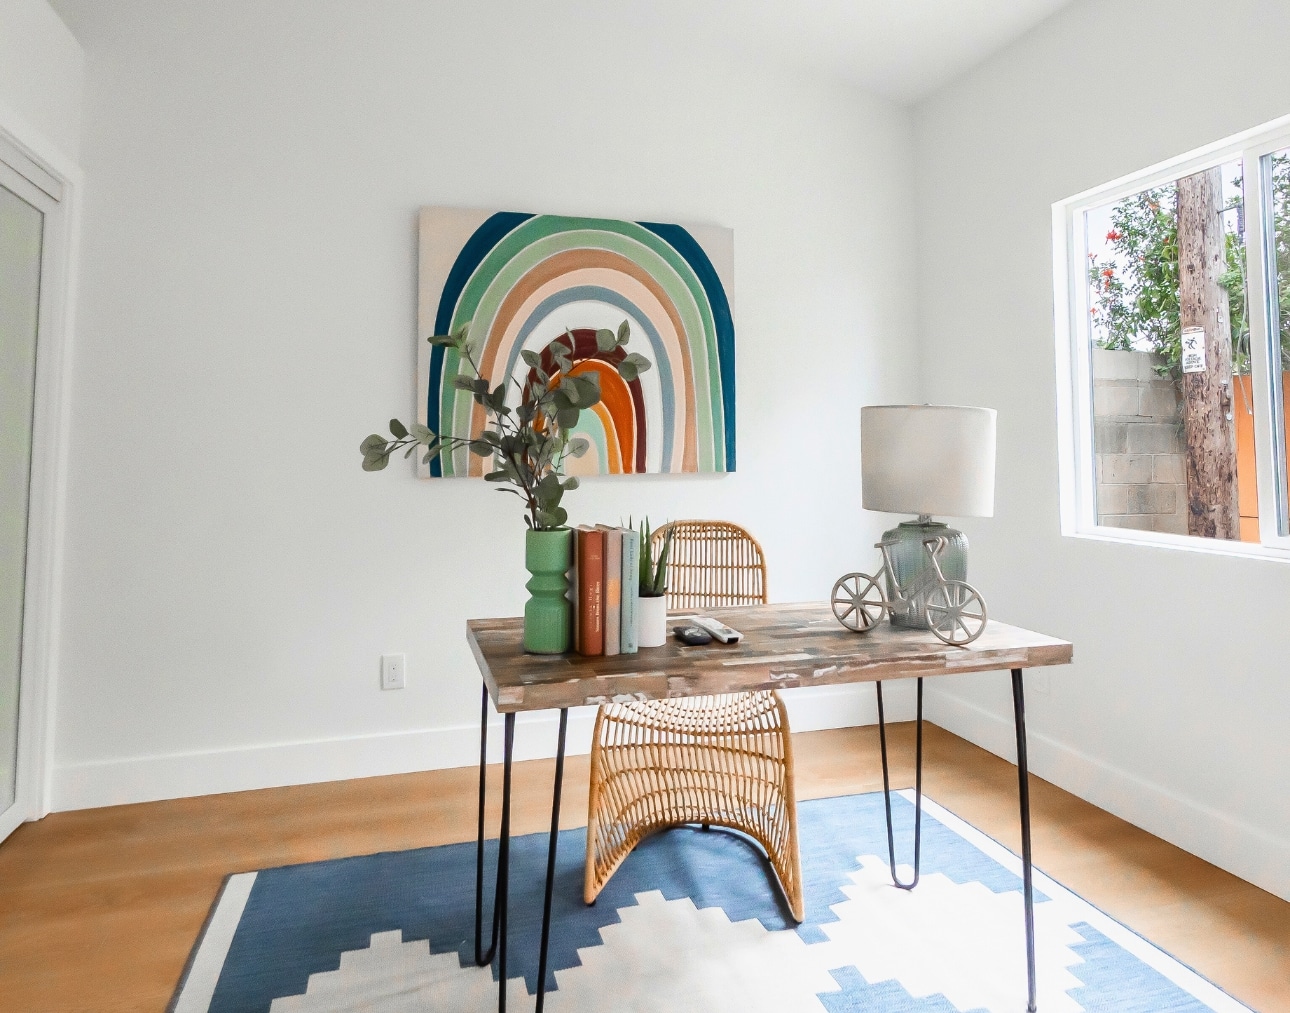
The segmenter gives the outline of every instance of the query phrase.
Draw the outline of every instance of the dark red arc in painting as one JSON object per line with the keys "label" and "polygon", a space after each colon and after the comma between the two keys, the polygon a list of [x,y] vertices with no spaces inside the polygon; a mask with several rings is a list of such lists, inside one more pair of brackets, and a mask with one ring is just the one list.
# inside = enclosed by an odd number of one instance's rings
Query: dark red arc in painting
{"label": "dark red arc in painting", "polygon": [[[574,362],[595,359],[615,365],[626,358],[627,353],[620,345],[609,352],[601,352],[596,339],[596,330],[591,328],[575,328],[568,332],[574,339],[572,354],[568,357]],[[632,398],[636,429],[634,473],[644,473],[646,469],[646,445],[647,433],[643,393],[639,378],[627,383]],[[549,376],[560,372],[549,344],[541,354],[541,367]],[[525,397],[537,381],[535,369],[530,368],[525,384]],[[563,336],[552,341],[559,341],[567,346],[568,342]]]}

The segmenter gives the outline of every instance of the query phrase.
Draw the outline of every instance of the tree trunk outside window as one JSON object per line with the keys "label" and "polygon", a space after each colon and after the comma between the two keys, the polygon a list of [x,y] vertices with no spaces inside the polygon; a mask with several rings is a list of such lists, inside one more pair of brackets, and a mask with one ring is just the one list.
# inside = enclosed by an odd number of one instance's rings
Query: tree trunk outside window
{"label": "tree trunk outside window", "polygon": [[1187,464],[1188,528],[1189,535],[1239,540],[1240,526],[1237,497],[1235,425],[1232,419],[1232,358],[1228,295],[1219,282],[1225,266],[1225,238],[1221,216],[1222,182],[1220,169],[1214,168],[1179,180],[1177,207],[1178,226],[1180,327],[1204,329],[1204,370],[1182,373],[1183,418]]}

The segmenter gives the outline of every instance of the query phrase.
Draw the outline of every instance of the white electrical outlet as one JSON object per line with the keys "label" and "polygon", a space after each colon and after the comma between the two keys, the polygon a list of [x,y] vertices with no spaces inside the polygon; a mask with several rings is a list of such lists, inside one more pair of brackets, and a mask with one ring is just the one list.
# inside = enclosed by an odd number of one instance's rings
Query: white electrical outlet
{"label": "white electrical outlet", "polygon": [[381,656],[381,689],[386,690],[403,689],[405,685],[406,663],[405,654],[392,654]]}

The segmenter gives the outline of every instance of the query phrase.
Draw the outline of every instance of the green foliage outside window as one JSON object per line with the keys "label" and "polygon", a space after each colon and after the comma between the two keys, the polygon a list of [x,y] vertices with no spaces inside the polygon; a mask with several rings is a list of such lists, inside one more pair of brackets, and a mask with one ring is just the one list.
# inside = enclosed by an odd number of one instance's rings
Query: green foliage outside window
{"label": "green foliage outside window", "polygon": [[[1161,374],[1180,376],[1181,334],[1179,311],[1179,257],[1177,227],[1177,186],[1169,184],[1135,193],[1114,206],[1106,239],[1113,253],[1101,259],[1090,253],[1088,279],[1092,293],[1091,317],[1098,347],[1123,350],[1146,348],[1162,357]],[[1282,368],[1290,371],[1290,155],[1274,156],[1272,194],[1279,330]],[[1226,269],[1219,281],[1228,293],[1235,373],[1244,374],[1250,370],[1250,335],[1246,299],[1246,266],[1244,245],[1237,231],[1225,229]],[[1242,206],[1239,196],[1230,201],[1222,214],[1235,218]],[[1239,193],[1243,185],[1240,176],[1233,181]]]}

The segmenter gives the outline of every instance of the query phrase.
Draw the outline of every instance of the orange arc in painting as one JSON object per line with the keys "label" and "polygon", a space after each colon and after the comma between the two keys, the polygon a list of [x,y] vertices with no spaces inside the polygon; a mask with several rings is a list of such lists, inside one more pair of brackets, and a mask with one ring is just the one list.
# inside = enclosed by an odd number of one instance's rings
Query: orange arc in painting
{"label": "orange arc in painting", "polygon": [[576,375],[593,370],[600,375],[601,401],[596,407],[604,409],[612,423],[612,429],[616,434],[617,449],[621,464],[617,472],[631,472],[636,458],[636,418],[634,405],[629,388],[613,366],[600,360],[583,360],[572,367],[569,374]]}
{"label": "orange arc in painting", "polygon": [[592,406],[591,410],[597,415],[605,432],[606,442],[606,462],[609,474],[622,474],[624,470],[620,446],[620,437],[615,431],[614,421],[610,413],[602,402]]}

